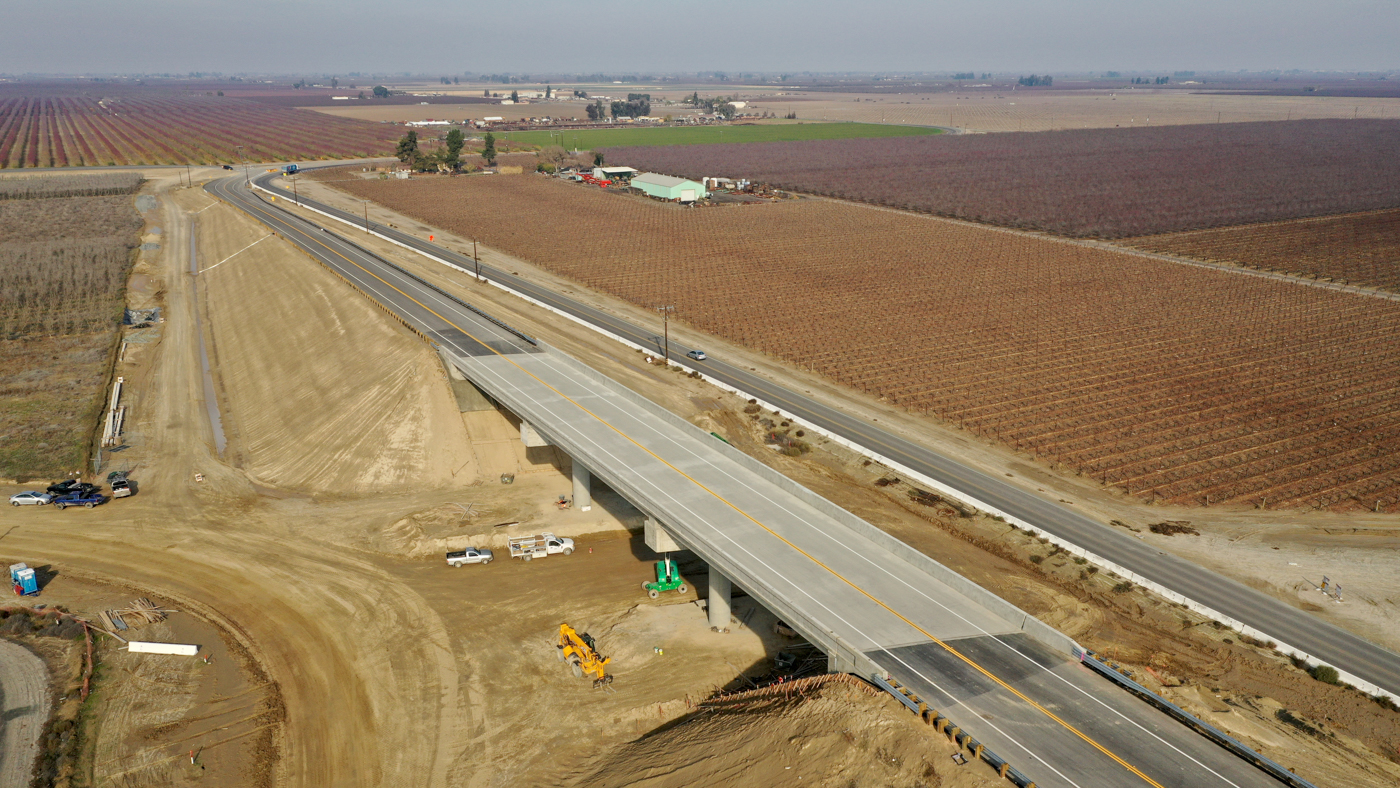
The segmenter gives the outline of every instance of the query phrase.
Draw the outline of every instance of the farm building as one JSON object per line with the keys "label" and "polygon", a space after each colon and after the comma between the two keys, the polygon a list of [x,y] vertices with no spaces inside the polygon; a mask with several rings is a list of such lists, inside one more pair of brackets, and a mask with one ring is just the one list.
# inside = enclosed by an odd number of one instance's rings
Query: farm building
{"label": "farm building", "polygon": [[603,180],[609,180],[628,179],[636,175],[638,171],[629,167],[595,167],[592,172],[593,177]]}
{"label": "farm building", "polygon": [[704,186],[694,181],[653,173],[643,173],[632,178],[630,185],[651,196],[669,201],[692,202],[707,196]]}

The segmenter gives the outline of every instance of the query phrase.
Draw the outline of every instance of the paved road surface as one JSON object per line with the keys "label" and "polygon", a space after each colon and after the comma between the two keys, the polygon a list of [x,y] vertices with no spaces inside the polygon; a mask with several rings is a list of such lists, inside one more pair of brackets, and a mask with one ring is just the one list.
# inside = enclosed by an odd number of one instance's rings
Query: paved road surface
{"label": "paved road surface", "polygon": [[[686,361],[708,376],[771,403],[797,419],[849,440],[1073,543],[1104,558],[1374,684],[1400,696],[1400,655],[1247,586],[1100,524],[1065,507],[965,465],[952,458],[888,432],[867,421],[825,405],[747,371],[714,358],[702,362]],[[656,346],[656,333],[594,309],[541,286],[484,265],[482,275],[617,336],[642,346]],[[371,222],[372,231],[469,269],[474,265],[470,259],[393,228]],[[349,213],[302,197],[301,203],[362,226],[364,221]],[[262,186],[290,195],[275,184],[275,174],[254,178]],[[690,349],[672,341],[672,355],[677,358]]]}

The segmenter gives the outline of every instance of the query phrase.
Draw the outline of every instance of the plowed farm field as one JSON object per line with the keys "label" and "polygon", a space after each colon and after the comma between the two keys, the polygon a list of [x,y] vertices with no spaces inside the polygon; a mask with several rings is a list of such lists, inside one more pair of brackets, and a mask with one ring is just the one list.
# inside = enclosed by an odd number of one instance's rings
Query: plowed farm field
{"label": "plowed farm field", "polygon": [[853,387],[1144,498],[1187,505],[1228,503],[1300,508],[1386,508],[1400,503],[1400,341],[1400,304],[1133,256],[1068,242],[849,203],[815,199],[756,205],[686,209],[534,175],[377,181],[339,180],[336,186],[640,305],[675,304],[678,319]]}
{"label": "plowed farm field", "polygon": [[0,86],[0,168],[221,163],[239,161],[240,155],[250,161],[333,158],[381,155],[393,149],[393,129],[363,121],[329,117],[311,111],[281,107],[206,91],[91,85],[80,88],[64,85],[18,83]]}
{"label": "plowed farm field", "polygon": [[1159,235],[1124,240],[1125,244],[1147,250],[1213,261],[1217,261],[1400,292],[1400,209],[1359,214]]}

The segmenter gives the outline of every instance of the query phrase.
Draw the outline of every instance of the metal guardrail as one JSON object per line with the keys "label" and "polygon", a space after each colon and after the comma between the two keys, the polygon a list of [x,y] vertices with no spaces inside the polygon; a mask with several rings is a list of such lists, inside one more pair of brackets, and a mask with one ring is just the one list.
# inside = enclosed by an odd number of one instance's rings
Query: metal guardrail
{"label": "metal guardrail", "polygon": [[969,734],[963,731],[948,718],[930,707],[917,696],[909,694],[896,682],[879,675],[870,675],[869,681],[889,693],[929,725],[934,726],[939,733],[945,733],[951,742],[973,754],[974,758],[981,760],[989,765],[1018,788],[1035,788],[1035,782],[1012,766],[1009,761],[988,749]]}
{"label": "metal guardrail", "polygon": [[1131,692],[1218,745],[1250,763],[1291,788],[1318,788],[1279,764],[1254,751],[1240,742],[1194,716],[1130,678],[1120,669],[1106,662],[1103,658],[1091,651],[1085,650],[1081,657],[1081,662],[1121,687]]}

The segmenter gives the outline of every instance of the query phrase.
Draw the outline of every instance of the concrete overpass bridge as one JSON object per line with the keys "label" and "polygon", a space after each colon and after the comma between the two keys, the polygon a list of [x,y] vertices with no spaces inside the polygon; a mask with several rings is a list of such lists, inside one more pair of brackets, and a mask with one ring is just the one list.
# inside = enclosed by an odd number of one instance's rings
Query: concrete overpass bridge
{"label": "concrete overpass bridge", "polygon": [[946,733],[995,764],[1016,784],[1070,788],[1276,786],[1277,780],[1122,688],[1083,662],[1084,651],[1073,641],[921,553],[590,368],[449,295],[334,233],[281,210],[243,189],[242,179],[225,179],[210,187],[216,195],[244,209],[299,246],[437,346],[444,358],[490,398],[522,419],[522,439],[556,446],[573,458],[576,506],[588,506],[591,478],[599,477],[648,516],[651,544],[668,539],[708,563],[711,625],[728,627],[730,584],[738,585],[828,654],[830,668],[858,675],[890,690]]}

